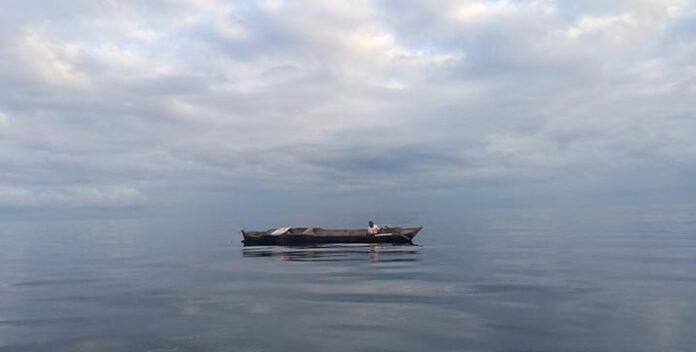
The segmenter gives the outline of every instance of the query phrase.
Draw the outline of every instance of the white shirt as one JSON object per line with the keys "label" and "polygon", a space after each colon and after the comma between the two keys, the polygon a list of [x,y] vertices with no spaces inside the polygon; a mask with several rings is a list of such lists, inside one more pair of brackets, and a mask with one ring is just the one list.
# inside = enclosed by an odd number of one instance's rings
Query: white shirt
{"label": "white shirt", "polygon": [[381,228],[376,225],[374,225],[368,229],[368,231],[369,233],[374,235],[378,233],[379,233],[380,229]]}

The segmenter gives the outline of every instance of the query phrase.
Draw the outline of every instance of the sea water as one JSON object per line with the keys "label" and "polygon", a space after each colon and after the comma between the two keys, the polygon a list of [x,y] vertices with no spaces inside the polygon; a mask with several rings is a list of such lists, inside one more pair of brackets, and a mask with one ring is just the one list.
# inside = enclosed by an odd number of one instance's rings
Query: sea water
{"label": "sea water", "polygon": [[[690,210],[668,211],[659,208],[574,211],[503,209],[426,215],[417,213],[383,216],[396,222],[425,226],[412,246],[372,245],[340,245],[305,247],[242,247],[238,230],[248,225],[244,219],[229,217],[190,218],[159,216],[135,216],[96,218],[6,220],[0,223],[0,351],[378,351],[692,351],[696,345],[696,214]],[[342,214],[338,224],[363,226],[363,215]]]}

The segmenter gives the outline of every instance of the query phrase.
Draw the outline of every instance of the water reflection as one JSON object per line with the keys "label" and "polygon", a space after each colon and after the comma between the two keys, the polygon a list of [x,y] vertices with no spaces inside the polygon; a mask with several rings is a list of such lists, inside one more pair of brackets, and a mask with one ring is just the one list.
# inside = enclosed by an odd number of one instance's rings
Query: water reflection
{"label": "water reflection", "polygon": [[273,257],[288,261],[363,261],[368,260],[372,262],[414,262],[419,260],[420,251],[422,247],[416,245],[406,244],[345,244],[339,245],[334,244],[330,245],[296,246],[264,246],[242,247],[243,257]]}

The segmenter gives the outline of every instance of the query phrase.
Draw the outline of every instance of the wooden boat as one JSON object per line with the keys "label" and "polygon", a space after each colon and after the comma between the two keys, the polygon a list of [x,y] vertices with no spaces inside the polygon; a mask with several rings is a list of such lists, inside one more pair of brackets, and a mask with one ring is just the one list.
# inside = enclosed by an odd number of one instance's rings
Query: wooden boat
{"label": "wooden boat", "polygon": [[404,243],[410,244],[422,227],[409,228],[393,227],[386,227],[382,229],[376,234],[371,234],[365,229],[326,229],[311,227],[298,227],[294,228],[273,229],[266,231],[250,231],[242,230],[243,242],[245,246],[261,245],[300,245],[330,243]]}

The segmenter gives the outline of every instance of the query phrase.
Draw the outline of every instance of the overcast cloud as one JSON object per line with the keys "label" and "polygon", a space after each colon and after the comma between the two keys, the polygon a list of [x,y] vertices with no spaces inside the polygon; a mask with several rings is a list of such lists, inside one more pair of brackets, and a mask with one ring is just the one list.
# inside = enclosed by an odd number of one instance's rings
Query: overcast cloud
{"label": "overcast cloud", "polygon": [[693,192],[696,162],[696,5],[686,0],[548,1],[341,1],[285,0],[253,1],[183,0],[176,1],[4,0],[0,14],[0,208],[147,205],[161,190],[207,187],[256,187],[272,189],[312,189],[321,192],[396,192],[400,190],[474,189],[482,186],[493,191],[515,188],[597,192],[614,189]]}

